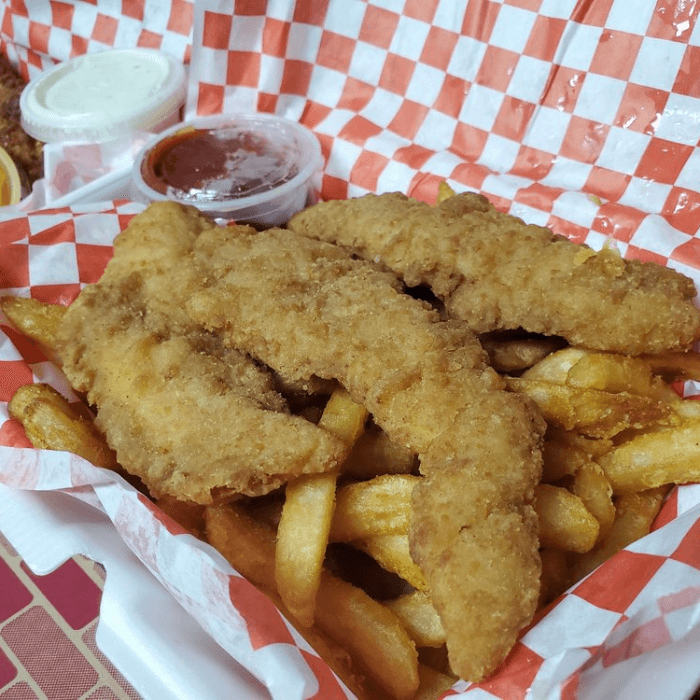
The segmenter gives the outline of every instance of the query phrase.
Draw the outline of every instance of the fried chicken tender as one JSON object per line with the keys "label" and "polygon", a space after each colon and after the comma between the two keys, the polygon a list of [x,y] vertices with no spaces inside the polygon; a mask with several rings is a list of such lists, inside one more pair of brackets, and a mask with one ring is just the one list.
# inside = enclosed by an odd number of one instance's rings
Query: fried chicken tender
{"label": "fried chicken tender", "polygon": [[381,263],[404,279],[408,286],[429,285],[452,317],[465,320],[475,333],[520,328],[533,332],[564,337],[572,345],[633,355],[675,349],[687,349],[700,334],[700,314],[692,302],[697,292],[691,279],[657,264],[623,259],[617,252],[606,247],[597,253],[585,245],[578,245],[543,227],[526,224],[517,217],[499,212],[484,197],[469,193],[453,196],[434,207],[397,193],[370,195],[351,200],[323,202],[294,216],[289,224],[291,230],[310,237],[340,244],[359,256]]}
{"label": "fried chicken tender", "polygon": [[158,203],[136,217],[115,242],[115,253],[99,283],[87,286],[68,309],[59,328],[59,351],[67,377],[77,390],[87,392],[87,399],[98,408],[96,421],[121,463],[133,474],[139,476],[154,496],[170,496],[199,503],[210,503],[238,494],[261,495],[281,485],[294,476],[333,469],[344,459],[347,448],[327,432],[299,417],[289,415],[284,399],[276,392],[271,374],[239,351],[224,347],[220,340],[198,327],[183,310],[187,292],[201,283],[197,270],[188,259],[198,235],[214,225],[193,211],[170,203]]}
{"label": "fried chicken tender", "polygon": [[405,294],[395,276],[368,262],[354,259],[339,247],[279,230],[258,233],[243,226],[203,230],[194,247],[194,258],[206,282],[187,299],[186,308],[192,319],[237,348],[265,363],[287,380],[337,379],[357,401],[368,408],[377,424],[394,440],[419,454],[423,478],[414,491],[410,539],[412,555],[426,576],[432,598],[445,627],[451,666],[462,677],[476,682],[496,670],[514,644],[518,633],[531,620],[537,604],[540,572],[536,515],[530,506],[541,469],[540,443],[545,424],[530,402],[504,390],[503,380],[491,369],[477,339],[462,321],[441,321],[435,309]]}

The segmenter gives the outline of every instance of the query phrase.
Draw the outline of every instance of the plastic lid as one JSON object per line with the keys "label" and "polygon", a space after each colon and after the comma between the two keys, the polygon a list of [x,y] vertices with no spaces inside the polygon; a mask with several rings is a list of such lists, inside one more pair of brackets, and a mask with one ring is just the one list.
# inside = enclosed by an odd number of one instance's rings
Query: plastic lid
{"label": "plastic lid", "polygon": [[119,137],[138,130],[151,131],[184,103],[186,91],[186,78],[184,66],[172,56],[153,49],[110,49],[99,53],[83,55],[59,64],[29,83],[23,91],[20,100],[22,126],[27,133],[42,142],[71,141],[102,141]]}

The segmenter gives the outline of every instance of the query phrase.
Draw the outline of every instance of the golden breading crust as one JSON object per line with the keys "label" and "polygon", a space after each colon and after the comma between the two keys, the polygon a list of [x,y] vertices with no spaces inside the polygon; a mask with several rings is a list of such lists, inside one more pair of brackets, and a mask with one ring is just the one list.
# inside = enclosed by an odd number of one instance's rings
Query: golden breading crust
{"label": "golden breading crust", "polygon": [[692,279],[656,264],[622,259],[618,253],[606,248],[598,252],[554,234],[547,228],[526,224],[518,218],[498,212],[484,197],[469,193],[450,197],[435,208],[397,193],[321,203],[294,216],[289,228],[306,236],[340,244],[359,256],[382,263],[405,280],[409,287],[427,283],[452,316],[466,321],[474,332],[521,328],[532,332],[562,336],[573,345],[634,355],[673,349],[687,349],[700,334],[700,315],[693,302],[696,292]]}
{"label": "golden breading crust", "polygon": [[59,353],[67,376],[76,389],[87,392],[88,400],[98,408],[97,422],[120,461],[130,472],[140,477],[154,496],[168,495],[205,504],[237,494],[260,495],[280,486],[293,476],[336,468],[348,449],[332,435],[304,419],[288,414],[285,401],[275,390],[271,375],[239,351],[224,347],[218,339],[195,325],[184,311],[184,302],[190,290],[202,283],[189,255],[200,232],[213,225],[193,211],[170,203],[158,203],[134,219],[115,242],[115,253],[99,283],[86,287],[65,314],[60,330]]}
{"label": "golden breading crust", "polygon": [[338,247],[279,230],[257,233],[245,228],[231,227],[202,231],[193,252],[206,283],[187,300],[187,310],[192,318],[229,345],[252,355],[292,382],[313,376],[340,381],[356,401],[364,404],[391,438],[419,454],[424,480],[414,491],[414,506],[410,537],[412,554],[427,578],[431,595],[444,624],[452,669],[462,677],[475,682],[496,670],[514,643],[518,633],[531,619],[537,604],[540,570],[536,519],[530,503],[541,474],[540,442],[544,424],[534,407],[522,397],[505,391],[501,378],[486,363],[486,354],[464,322],[442,321],[431,307],[404,294],[394,275],[350,256]]}

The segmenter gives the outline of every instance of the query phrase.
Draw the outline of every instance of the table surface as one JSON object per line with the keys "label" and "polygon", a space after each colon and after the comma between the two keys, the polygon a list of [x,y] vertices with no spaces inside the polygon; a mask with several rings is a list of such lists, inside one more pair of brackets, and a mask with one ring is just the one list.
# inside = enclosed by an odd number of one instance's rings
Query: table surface
{"label": "table surface", "polygon": [[[34,575],[0,531],[0,700],[32,700],[36,699],[61,700],[142,700],[140,696],[98,648],[95,639],[101,597],[105,580],[105,571],[102,565],[80,555],[72,557],[50,574],[42,576]],[[689,700],[700,700],[700,690]]]}
{"label": "table surface", "polygon": [[0,532],[0,699],[5,700],[25,700],[39,698],[54,700],[139,700],[140,697],[97,647],[95,637],[105,573],[101,565],[81,556],[74,556],[49,575],[37,576],[31,572],[11,545]]}

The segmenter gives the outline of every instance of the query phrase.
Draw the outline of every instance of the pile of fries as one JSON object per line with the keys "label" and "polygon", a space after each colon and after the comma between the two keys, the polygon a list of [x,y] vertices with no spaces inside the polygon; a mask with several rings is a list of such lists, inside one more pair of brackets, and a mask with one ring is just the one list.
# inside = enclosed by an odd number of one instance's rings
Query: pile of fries
{"label": "pile of fries", "polygon": [[[341,387],[332,392],[316,420],[353,449],[339,472],[304,476],[269,496],[204,507],[167,498],[156,501],[164,511],[197,536],[210,542],[240,573],[265,592],[359,698],[434,699],[455,683],[445,652],[445,634],[429,596],[422,573],[411,558],[408,545],[412,490],[419,479],[416,456],[392,442],[372,421],[365,408],[353,402]],[[529,395],[539,407],[548,424],[544,448],[544,472],[534,505],[539,518],[543,571],[540,603],[543,607],[617,551],[648,533],[672,485],[700,481],[700,402],[683,399],[675,389],[681,380],[700,380],[700,355],[693,352],[631,357],[562,346],[557,339],[532,337],[511,339],[489,337],[482,340],[494,367],[504,376],[509,390]],[[76,408],[47,384],[21,386],[9,404],[10,415],[22,424],[31,443],[39,448],[71,451],[102,467],[126,473],[91,421],[90,413]],[[4,297],[0,305],[12,324],[54,357],[56,330],[65,309],[28,299]]]}

